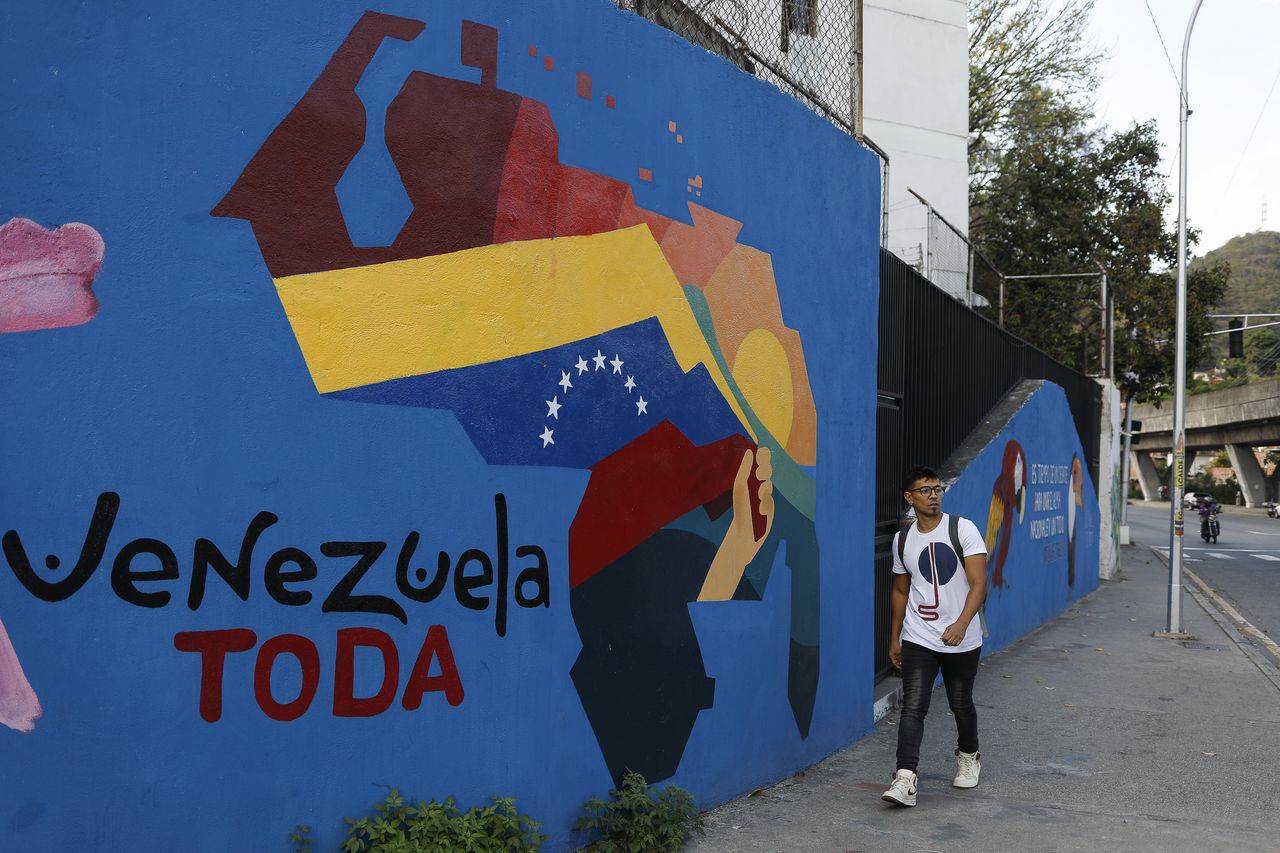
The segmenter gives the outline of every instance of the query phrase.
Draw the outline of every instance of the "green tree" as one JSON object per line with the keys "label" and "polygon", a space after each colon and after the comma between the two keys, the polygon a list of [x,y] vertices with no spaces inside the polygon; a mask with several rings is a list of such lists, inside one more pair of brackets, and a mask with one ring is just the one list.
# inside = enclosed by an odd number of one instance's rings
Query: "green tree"
{"label": "green tree", "polygon": [[1102,52],[1091,47],[1085,33],[1095,0],[971,0],[969,7],[969,136],[970,180],[976,189],[995,173],[993,158],[1007,147],[1010,130],[1020,124],[1013,117],[1028,100],[1048,92],[1069,98],[1086,95],[1096,86]]}
{"label": "green tree", "polygon": [[[1048,93],[1020,105],[1014,113],[1010,147],[998,160],[999,168],[989,183],[971,197],[971,237],[988,259],[1006,275],[1083,272],[1105,267],[1115,300],[1115,361],[1118,380],[1126,397],[1157,400],[1171,385],[1172,349],[1176,320],[1172,267],[1176,261],[1176,234],[1163,224],[1163,212],[1171,198],[1160,170],[1159,148],[1153,123],[1137,124],[1116,133],[1088,129],[1089,112]],[[1102,320],[1098,279],[1065,278],[1045,281],[1007,281],[1004,312],[1006,327],[1070,366],[1085,372],[1100,372]],[[1218,265],[1196,268],[1188,277],[1188,364],[1193,366],[1211,358],[1208,315],[1225,290],[1230,267]]]}
{"label": "green tree", "polygon": [[1252,332],[1245,341],[1245,361],[1256,374],[1264,377],[1280,371],[1280,334],[1271,328],[1265,328],[1260,330]]}
{"label": "green tree", "polygon": [[[1141,400],[1160,399],[1171,387],[1176,314],[1173,268],[1176,263],[1176,233],[1163,222],[1171,196],[1161,169],[1160,150],[1153,122],[1137,123],[1117,132],[1097,127],[1079,86],[1095,79],[1097,55],[1078,48],[1065,71],[1041,64],[1026,66],[1025,73],[998,78],[1021,89],[1019,97],[1000,96],[1001,118],[980,147],[984,173],[973,176],[970,194],[970,238],[989,261],[1005,275],[1088,272],[1105,267],[1115,300],[1115,368],[1123,395]],[[1098,278],[1064,278],[1049,280],[1005,282],[1004,315],[1006,328],[1082,372],[1101,373],[1102,316]],[[1211,360],[1208,314],[1222,298],[1229,275],[1227,264],[1200,265],[1188,276],[1188,366]],[[1049,14],[1043,0],[982,0],[971,7],[979,43],[1009,38]],[[1072,9],[1065,31],[1081,36],[1092,2],[1059,4],[1059,16]],[[982,15],[994,15],[1001,21],[1021,15],[1022,30],[981,22]],[[970,93],[978,100],[981,122],[994,108],[982,104],[982,93]]]}

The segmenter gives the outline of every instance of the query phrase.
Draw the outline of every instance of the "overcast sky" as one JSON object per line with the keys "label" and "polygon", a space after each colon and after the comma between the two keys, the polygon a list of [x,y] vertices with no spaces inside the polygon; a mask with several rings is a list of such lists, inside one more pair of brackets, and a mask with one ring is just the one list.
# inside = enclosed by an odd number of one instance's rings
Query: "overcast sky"
{"label": "overcast sky", "polygon": [[[1203,254],[1239,234],[1259,230],[1263,200],[1268,203],[1267,230],[1280,230],[1280,86],[1267,97],[1280,71],[1280,0],[1204,0],[1192,34],[1188,78],[1189,104],[1194,113],[1189,120],[1188,171],[1188,220],[1203,233],[1194,254]],[[1135,120],[1156,119],[1159,128],[1170,191],[1176,196],[1178,124],[1178,82],[1157,36],[1157,23],[1175,70],[1180,69],[1182,42],[1195,0],[1097,0],[1092,25],[1096,43],[1111,55],[1103,67],[1104,80],[1097,93],[1097,119],[1117,130]],[[1168,211],[1170,223],[1176,217],[1176,200]]]}

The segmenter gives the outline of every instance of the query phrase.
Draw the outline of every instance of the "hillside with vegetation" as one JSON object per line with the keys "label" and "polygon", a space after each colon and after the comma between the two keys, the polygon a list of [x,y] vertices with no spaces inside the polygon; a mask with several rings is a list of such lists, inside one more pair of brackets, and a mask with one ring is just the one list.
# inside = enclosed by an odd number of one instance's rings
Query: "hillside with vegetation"
{"label": "hillside with vegetation", "polygon": [[1230,263],[1231,273],[1225,297],[1214,312],[1224,314],[1254,312],[1280,313],[1280,231],[1259,231],[1235,237],[1192,263],[1192,268],[1224,262]]}

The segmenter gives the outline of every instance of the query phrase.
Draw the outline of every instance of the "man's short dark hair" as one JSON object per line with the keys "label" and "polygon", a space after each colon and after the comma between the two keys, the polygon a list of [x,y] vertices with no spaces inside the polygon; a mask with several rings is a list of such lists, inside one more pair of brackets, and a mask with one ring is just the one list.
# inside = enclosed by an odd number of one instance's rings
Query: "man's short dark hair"
{"label": "man's short dark hair", "polygon": [[915,466],[908,471],[903,480],[903,491],[909,491],[917,481],[922,480],[935,479],[940,479],[938,473],[932,468],[925,466]]}

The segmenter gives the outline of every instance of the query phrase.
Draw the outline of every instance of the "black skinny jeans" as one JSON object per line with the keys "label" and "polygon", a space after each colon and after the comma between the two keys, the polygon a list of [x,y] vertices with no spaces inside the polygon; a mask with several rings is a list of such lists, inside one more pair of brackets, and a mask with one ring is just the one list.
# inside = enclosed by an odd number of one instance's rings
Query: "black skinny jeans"
{"label": "black skinny jeans", "polygon": [[974,754],[979,750],[976,709],[973,702],[972,691],[982,648],[947,654],[903,640],[901,647],[903,690],[902,706],[898,731],[897,768],[916,772],[924,729],[924,721],[929,709],[935,679],[941,671],[951,710],[955,718],[958,735],[958,750]]}

